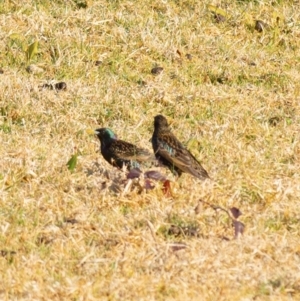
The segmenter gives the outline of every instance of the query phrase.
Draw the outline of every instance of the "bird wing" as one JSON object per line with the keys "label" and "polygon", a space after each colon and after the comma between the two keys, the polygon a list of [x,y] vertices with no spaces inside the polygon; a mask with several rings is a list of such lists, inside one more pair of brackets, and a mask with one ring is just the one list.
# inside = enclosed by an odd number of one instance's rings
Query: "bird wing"
{"label": "bird wing", "polygon": [[168,133],[168,135],[161,135],[158,140],[158,149],[157,154],[167,160],[172,164],[184,172],[190,173],[196,177],[203,179],[209,177],[206,171],[192,154],[180,143],[174,135]]}
{"label": "bird wing", "polygon": [[161,136],[157,139],[158,145],[157,150],[157,154],[172,163],[177,167],[180,168],[185,166],[186,168],[189,164],[190,158],[186,154],[184,151],[185,150],[183,145],[179,142],[175,136],[169,133],[166,135],[159,135]]}
{"label": "bird wing", "polygon": [[116,140],[113,146],[113,147],[122,159],[127,160],[133,160],[144,161],[148,160],[151,156],[150,152],[144,149],[136,147],[136,146],[128,142],[120,140]]}

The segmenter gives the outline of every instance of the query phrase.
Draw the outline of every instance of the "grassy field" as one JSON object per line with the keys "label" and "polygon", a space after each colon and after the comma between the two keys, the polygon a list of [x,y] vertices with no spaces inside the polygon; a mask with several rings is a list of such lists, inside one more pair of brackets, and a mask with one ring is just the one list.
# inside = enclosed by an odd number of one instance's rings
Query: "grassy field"
{"label": "grassy field", "polygon": [[[300,300],[300,143],[300,5],[298,1],[202,1],[186,0],[120,1],[116,0],[20,1],[2,0],[0,4],[0,68],[0,167],[0,300]],[[126,174],[108,164],[99,153],[99,140],[90,132],[99,127],[111,127],[120,138],[152,150],[150,140],[153,130],[153,117],[158,114],[166,115],[174,133],[202,163],[213,180],[202,182],[186,174],[177,180],[168,170],[161,169],[171,181],[172,197],[165,196],[159,184],[151,191],[141,190],[142,179],[126,191]],[[231,219],[221,210],[214,210],[199,200],[227,209],[237,206],[243,214],[239,219],[245,226],[244,235],[235,240]],[[77,163],[74,170],[68,170],[67,162],[77,154]],[[53,84],[64,81],[67,86],[66,90],[51,89]],[[267,23],[261,32],[255,29],[256,19]],[[163,72],[156,75],[150,72],[156,66],[163,67]],[[214,6],[221,8],[217,17],[213,13]],[[36,41],[38,48],[28,47]]]}

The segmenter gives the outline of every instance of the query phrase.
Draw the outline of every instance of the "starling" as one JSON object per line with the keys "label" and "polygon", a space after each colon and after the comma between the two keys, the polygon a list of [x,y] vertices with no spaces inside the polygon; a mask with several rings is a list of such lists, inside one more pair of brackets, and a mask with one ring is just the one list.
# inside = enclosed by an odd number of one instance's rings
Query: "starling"
{"label": "starling", "polygon": [[176,175],[180,176],[184,172],[188,173],[202,180],[209,178],[207,171],[205,170],[197,160],[177,139],[171,131],[168,126],[167,121],[165,117],[161,115],[157,115],[154,119],[154,132],[152,138],[152,144],[154,152],[156,157],[162,164],[166,166]]}
{"label": "starling", "polygon": [[118,139],[117,138],[113,131],[107,128],[100,128],[94,131],[99,139],[101,144],[101,152],[105,160],[113,166],[121,168],[125,165],[127,169],[138,168],[140,167],[140,163],[152,160],[153,162],[153,158],[149,151],[139,148],[132,144]]}

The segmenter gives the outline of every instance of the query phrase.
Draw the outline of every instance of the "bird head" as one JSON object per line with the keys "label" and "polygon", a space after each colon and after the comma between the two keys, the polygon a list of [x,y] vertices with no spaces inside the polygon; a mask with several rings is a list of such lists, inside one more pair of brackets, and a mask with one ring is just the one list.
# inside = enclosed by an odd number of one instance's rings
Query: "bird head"
{"label": "bird head", "polygon": [[101,143],[105,144],[111,140],[114,139],[116,139],[116,137],[112,130],[111,130],[108,128],[98,128],[100,129],[96,129],[94,133],[96,134],[99,139]]}
{"label": "bird head", "polygon": [[154,117],[154,125],[155,129],[162,128],[168,128],[168,123],[166,118],[162,115],[158,115]]}

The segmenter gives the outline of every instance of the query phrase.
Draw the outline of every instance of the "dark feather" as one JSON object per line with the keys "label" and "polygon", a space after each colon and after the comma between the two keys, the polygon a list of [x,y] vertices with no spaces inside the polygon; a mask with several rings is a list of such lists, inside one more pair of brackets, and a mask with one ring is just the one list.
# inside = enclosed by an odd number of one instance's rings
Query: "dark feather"
{"label": "dark feather", "polygon": [[176,175],[180,176],[182,172],[188,173],[202,180],[209,178],[207,171],[206,171],[192,154],[181,144],[170,130],[167,121],[165,117],[161,115],[157,115],[154,119],[154,132],[152,138],[152,144],[154,152],[156,157],[161,163],[165,165]]}

